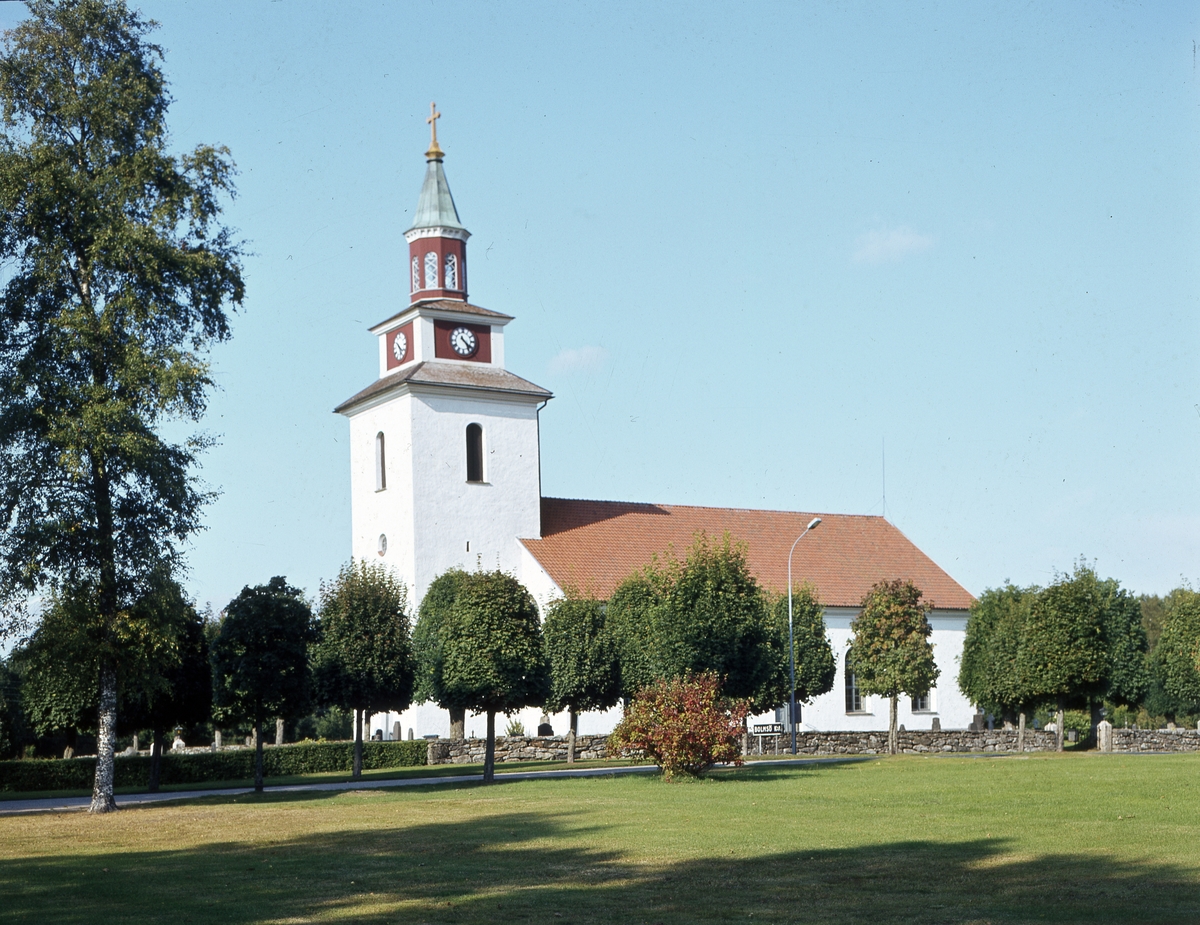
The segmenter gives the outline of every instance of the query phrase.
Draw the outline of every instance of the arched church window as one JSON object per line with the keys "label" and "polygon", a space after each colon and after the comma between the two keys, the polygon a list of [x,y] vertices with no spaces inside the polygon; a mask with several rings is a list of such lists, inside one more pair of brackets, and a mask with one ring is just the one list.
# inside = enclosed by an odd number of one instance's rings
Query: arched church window
{"label": "arched church window", "polygon": [[376,492],[386,489],[385,438],[383,432],[378,432],[375,441],[376,488]]}
{"label": "arched church window", "polygon": [[418,256],[412,256],[411,279],[411,291],[415,292],[421,289],[420,262]]}
{"label": "arched church window", "polygon": [[452,253],[446,256],[444,272],[444,288],[458,290],[458,276],[457,255]]}
{"label": "arched church window", "polygon": [[480,425],[473,423],[466,427],[467,482],[484,482],[483,463],[483,441],[482,429]]}
{"label": "arched church window", "polygon": [[424,260],[424,289],[437,289],[438,255],[432,251],[426,253]]}
{"label": "arched church window", "polygon": [[845,678],[845,708],[847,713],[858,713],[863,712],[863,704],[852,659],[853,652],[851,650],[846,653],[844,674]]}

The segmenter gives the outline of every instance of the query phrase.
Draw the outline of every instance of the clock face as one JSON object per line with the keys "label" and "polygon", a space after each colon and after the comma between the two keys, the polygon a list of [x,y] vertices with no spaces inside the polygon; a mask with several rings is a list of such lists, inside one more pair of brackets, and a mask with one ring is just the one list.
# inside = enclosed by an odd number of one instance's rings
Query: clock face
{"label": "clock face", "polygon": [[475,334],[466,327],[458,327],[450,333],[450,343],[456,354],[465,357],[471,357],[478,349],[478,341]]}
{"label": "clock face", "polygon": [[396,361],[401,362],[405,359],[407,352],[407,336],[403,333],[398,333],[395,337],[393,343],[393,354]]}

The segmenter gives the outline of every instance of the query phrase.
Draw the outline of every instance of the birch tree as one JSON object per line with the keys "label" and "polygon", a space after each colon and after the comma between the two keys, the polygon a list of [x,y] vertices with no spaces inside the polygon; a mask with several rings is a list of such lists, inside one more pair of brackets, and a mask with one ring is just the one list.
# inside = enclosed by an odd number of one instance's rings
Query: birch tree
{"label": "birch tree", "polygon": [[155,573],[179,570],[182,544],[198,529],[205,496],[195,482],[194,467],[203,439],[170,442],[160,426],[171,420],[198,421],[212,380],[205,357],[210,345],[229,336],[226,310],[244,299],[239,244],[219,222],[222,198],[232,194],[233,165],[225,148],[203,145],[180,155],[171,150],[165,119],[170,100],[162,67],[162,49],[146,40],[154,25],[117,0],[29,1],[30,16],[5,36],[0,58],[0,258],[6,270],[0,296],[0,598],[6,605],[4,630],[13,633],[23,597],[65,584],[89,594],[105,642],[98,664],[98,757],[91,812],[115,810],[112,785],[118,678],[126,651],[118,628]]}

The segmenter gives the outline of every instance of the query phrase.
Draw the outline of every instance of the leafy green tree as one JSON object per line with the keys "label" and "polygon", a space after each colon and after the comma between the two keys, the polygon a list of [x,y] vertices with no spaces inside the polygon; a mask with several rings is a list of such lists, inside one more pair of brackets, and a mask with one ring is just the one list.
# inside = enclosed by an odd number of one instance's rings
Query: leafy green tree
{"label": "leafy green tree", "polygon": [[450,569],[437,577],[430,585],[421,603],[412,636],[412,645],[416,672],[414,698],[418,702],[432,701],[450,712],[450,740],[461,741],[465,735],[465,709],[450,702],[445,693],[443,682],[443,662],[441,628],[452,610],[460,588],[468,574],[460,569]]}
{"label": "leafy green tree", "polygon": [[28,735],[21,697],[21,675],[18,666],[10,659],[0,661],[0,758],[9,758],[17,756]]}
{"label": "leafy green tree", "polygon": [[659,675],[655,660],[656,647],[652,643],[655,626],[655,614],[662,601],[661,575],[657,570],[648,568],[631,575],[616,588],[609,600],[606,610],[606,627],[615,647],[618,663],[620,692],[627,705],[638,691],[652,684]]}
{"label": "leafy green tree", "polygon": [[625,698],[655,680],[711,671],[722,679],[722,689],[729,698],[766,700],[769,707],[787,697],[787,679],[778,677],[779,639],[766,596],[747,567],[745,549],[727,534],[716,544],[700,533],[682,562],[669,553],[626,580],[613,594],[607,613],[621,663],[621,689]]}
{"label": "leafy green tree", "polygon": [[1200,713],[1200,592],[1182,587],[1169,594],[1157,647],[1155,652],[1159,675],[1166,693],[1177,702],[1176,712]]}
{"label": "leafy green tree", "polygon": [[354,744],[353,778],[362,776],[362,725],[364,713],[405,710],[412,702],[414,671],[405,586],[383,565],[360,560],[343,566],[333,584],[320,587],[319,640],[312,654],[318,701],[325,705],[354,710]]}
{"label": "leafy green tree", "polygon": [[1094,570],[1080,562],[1071,576],[1062,575],[1036,597],[1025,626],[1018,668],[1039,697],[1055,703],[1058,749],[1063,748],[1063,711],[1071,705],[1091,706],[1094,731],[1100,703],[1107,699],[1116,702],[1135,703],[1144,695],[1149,679],[1145,658],[1146,642],[1140,603],[1113,579],[1099,580]]}
{"label": "leafy green tree", "polygon": [[[158,47],[145,39],[152,25],[119,0],[29,0],[30,16],[5,35],[0,61],[0,254],[6,268],[0,294],[0,507],[6,528],[0,533],[0,598],[11,603],[46,585],[89,587],[103,641],[98,660],[98,754],[92,812],[111,811],[118,680],[127,653],[118,629],[155,574],[177,564],[186,538],[198,529],[205,495],[198,490],[191,470],[204,440],[169,443],[160,425],[172,419],[195,420],[201,417],[211,379],[204,356],[211,343],[229,337],[225,306],[243,301],[239,245],[219,223],[221,197],[232,192],[232,164],[225,149],[203,145],[180,157],[170,153],[165,118],[169,102]],[[8,609],[8,632],[21,611]]]}
{"label": "leafy green tree", "polygon": [[262,723],[265,718],[302,715],[308,704],[309,694],[308,647],[316,639],[316,629],[311,610],[298,589],[288,586],[285,578],[277,576],[265,585],[246,587],[226,606],[212,649],[214,676],[214,714],[219,721],[249,721],[253,726],[256,749],[255,772],[255,790],[263,789],[263,756]]}
{"label": "leafy green tree", "polygon": [[[103,621],[97,612],[95,597],[88,588],[70,588],[52,595],[36,630],[13,655],[22,664],[24,679],[22,699],[30,723],[41,736],[65,732],[69,749],[74,749],[76,733],[96,732],[100,698],[99,673],[106,649],[119,645],[122,657],[117,661],[116,692],[124,717],[124,706],[161,697],[169,689],[169,676],[181,663],[181,641],[191,608],[177,583],[160,574],[151,588],[127,611],[123,611],[114,622]],[[135,709],[114,732],[137,728],[141,720]]]}
{"label": "leafy green tree", "polygon": [[550,674],[550,691],[546,705],[553,713],[563,709],[569,710],[568,763],[574,762],[574,741],[578,731],[577,720],[579,711],[604,710],[616,705],[620,696],[620,678],[614,639],[606,632],[604,604],[600,601],[568,591],[567,596],[551,604],[544,623],[543,629]]}
{"label": "leafy green tree", "polygon": [[135,729],[148,727],[152,732],[149,790],[153,792],[159,789],[164,744],[169,730],[178,725],[186,727],[207,723],[211,717],[213,696],[211,657],[204,619],[181,597],[179,603],[184,615],[177,641],[177,658],[172,664],[163,666],[162,683],[139,690],[131,699],[122,703],[122,713],[126,727]]}
{"label": "leafy green tree", "polygon": [[538,607],[529,592],[513,577],[496,571],[472,573],[463,578],[452,608],[444,619],[440,631],[443,694],[449,704],[487,714],[487,738],[483,781],[494,781],[495,747],[495,714],[543,704],[550,688]]}
{"label": "leafy green tree", "polygon": [[[798,703],[810,703],[814,698],[831,690],[836,677],[836,660],[828,638],[823,618],[824,610],[812,586],[806,583],[793,589],[793,638],[795,649],[796,681],[796,699]],[[750,699],[752,710],[757,713],[791,700],[788,686],[790,671],[790,651],[788,645],[788,603],[787,594],[774,596],[769,606],[769,630],[766,641],[771,670],[768,680]]]}
{"label": "leafy green tree", "polygon": [[1038,688],[1024,671],[1021,655],[1021,648],[1030,612],[1039,592],[1037,587],[1021,588],[1010,583],[1001,588],[987,589],[972,605],[967,625],[958,679],[959,689],[983,710],[1004,716],[1015,714],[1022,748],[1026,714],[1037,704]]}
{"label": "leafy green tree", "polygon": [[897,579],[877,583],[864,597],[861,611],[851,623],[853,662],[860,689],[867,693],[889,697],[889,753],[894,754],[898,751],[897,712],[898,697],[902,693],[915,697],[927,694],[939,676],[929,639],[932,629],[927,618],[927,606],[921,603],[922,592],[910,581]]}

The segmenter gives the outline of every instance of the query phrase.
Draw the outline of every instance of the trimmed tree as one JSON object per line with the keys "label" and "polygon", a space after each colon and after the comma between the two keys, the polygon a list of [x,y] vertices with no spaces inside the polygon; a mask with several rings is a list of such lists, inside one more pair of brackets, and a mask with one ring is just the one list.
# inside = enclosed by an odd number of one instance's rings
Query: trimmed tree
{"label": "trimmed tree", "polygon": [[153,26],[118,0],[29,0],[30,17],[5,34],[0,63],[0,256],[5,266],[0,306],[0,599],[10,602],[46,586],[88,587],[104,644],[98,654],[98,756],[91,812],[113,811],[112,781],[118,686],[132,639],[119,629],[157,572],[176,568],[184,541],[199,528],[203,495],[190,472],[204,440],[168,443],[161,425],[171,419],[198,420],[211,382],[204,355],[211,344],[229,337],[225,307],[243,300],[239,246],[219,223],[221,197],[233,191],[227,150],[204,145],[178,157],[169,153],[165,118],[169,101],[161,66],[162,50],[144,39]]}
{"label": "trimmed tree", "polygon": [[620,696],[620,677],[614,640],[606,631],[604,605],[598,600],[568,591],[567,596],[551,604],[543,626],[543,630],[550,674],[550,690],[546,705],[552,713],[566,708],[569,712],[568,763],[574,763],[578,713],[587,710],[606,710],[616,705]]}
{"label": "trimmed tree", "polygon": [[309,691],[308,648],[316,636],[312,612],[298,589],[288,586],[285,578],[276,576],[265,585],[247,587],[225,608],[212,649],[214,680],[214,714],[218,721],[228,722],[249,721],[253,724],[255,745],[255,791],[263,790],[263,756],[262,723],[265,718],[300,715],[307,706]]}
{"label": "trimmed tree", "polygon": [[[195,615],[177,583],[160,575],[154,588],[111,624],[98,616],[94,594],[87,588],[71,588],[52,596],[37,629],[15,655],[23,668],[23,701],[28,719],[40,735],[66,733],[68,750],[74,750],[76,734],[96,732],[100,697],[99,670],[107,654],[117,667],[116,692],[123,719],[113,734],[139,728],[145,718],[142,706],[169,693],[173,673],[181,667],[188,618]],[[119,659],[111,650],[120,646]],[[109,634],[117,636],[115,645]]]}
{"label": "trimmed tree", "polygon": [[366,712],[401,711],[411,705],[414,680],[406,588],[385,566],[361,560],[343,566],[334,582],[320,589],[319,640],[313,651],[314,682],[320,704],[354,710],[354,752],[352,777],[360,778],[362,769],[362,723]]}
{"label": "trimmed tree", "polygon": [[1037,700],[1037,688],[1024,672],[1021,656],[1021,648],[1030,612],[1039,592],[1036,587],[1020,588],[1010,583],[1002,588],[985,590],[972,605],[968,619],[958,681],[960,689],[981,709],[1003,716],[1014,714],[1018,724],[1018,748],[1023,751],[1026,716]]}
{"label": "trimmed tree", "polygon": [[[796,685],[795,694],[797,703],[810,703],[814,698],[831,690],[836,678],[836,662],[823,619],[824,609],[817,597],[815,588],[806,583],[793,589],[793,636],[796,664]],[[789,681],[790,669],[790,653],[788,645],[788,603],[787,594],[774,596],[768,608],[769,630],[766,643],[772,668],[768,683],[759,689],[751,699],[751,709],[760,712],[783,703],[790,703]]]}
{"label": "trimmed tree", "polygon": [[878,582],[863,599],[861,611],[851,624],[853,664],[861,691],[889,698],[889,754],[898,752],[897,713],[898,696],[903,693],[913,697],[927,695],[939,675],[929,638],[932,630],[927,618],[927,606],[921,603],[922,592],[909,580],[896,580]]}
{"label": "trimmed tree", "polygon": [[487,713],[487,734],[483,780],[489,783],[494,781],[496,712],[508,713],[524,707],[544,704],[550,688],[538,608],[532,596],[515,578],[499,571],[472,573],[463,578],[451,609],[440,629],[442,685],[447,702],[461,708]]}
{"label": "trimmed tree", "polygon": [[660,676],[655,660],[656,648],[652,641],[655,630],[655,611],[662,601],[661,573],[653,568],[646,568],[631,575],[618,586],[609,599],[605,612],[606,627],[615,647],[618,664],[620,694],[627,706],[637,692],[653,683]]}
{"label": "trimmed tree", "polygon": [[1036,695],[1056,704],[1057,749],[1063,750],[1063,714],[1066,707],[1074,704],[1091,708],[1093,735],[1100,703],[1105,699],[1128,703],[1136,703],[1145,692],[1149,679],[1145,658],[1146,642],[1139,602],[1113,579],[1099,580],[1093,569],[1079,562],[1071,576],[1062,576],[1039,594],[1030,611],[1022,641],[1019,670],[1028,680]]}
{"label": "trimmed tree", "polygon": [[610,599],[606,618],[617,646],[620,663],[622,696],[628,697],[655,680],[711,671],[720,677],[724,693],[729,697],[763,699],[771,707],[787,696],[787,680],[778,678],[778,639],[766,596],[747,566],[745,544],[737,543],[726,533],[717,544],[700,532],[682,562],[669,552],[623,582]]}
{"label": "trimmed tree", "polygon": [[188,603],[184,621],[178,639],[178,658],[163,674],[163,686],[142,693],[124,706],[126,726],[134,728],[150,727],[152,733],[151,756],[148,789],[153,792],[160,788],[162,756],[168,730],[176,726],[196,726],[207,722],[212,716],[212,668],[205,622]]}
{"label": "trimmed tree", "polygon": [[1186,588],[1179,588],[1168,596],[1160,635],[1155,652],[1156,666],[1166,692],[1187,712],[1200,712],[1200,593]]}
{"label": "trimmed tree", "polygon": [[412,646],[416,672],[414,698],[418,702],[433,701],[450,713],[449,739],[460,742],[465,736],[465,709],[452,703],[446,695],[443,680],[443,650],[441,638],[442,627],[452,610],[460,588],[468,573],[459,569],[450,569],[437,577],[430,585],[422,601],[412,635]]}

